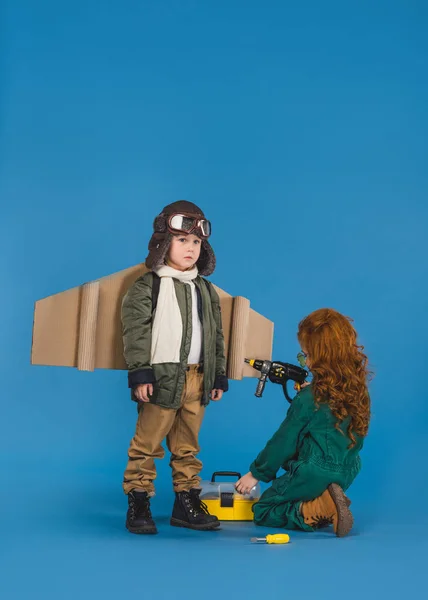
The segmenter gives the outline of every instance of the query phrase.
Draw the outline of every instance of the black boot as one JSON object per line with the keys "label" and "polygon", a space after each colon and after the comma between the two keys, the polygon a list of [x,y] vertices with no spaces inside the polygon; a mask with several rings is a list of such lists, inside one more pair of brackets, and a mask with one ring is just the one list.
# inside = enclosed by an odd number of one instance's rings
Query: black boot
{"label": "black boot", "polygon": [[210,515],[207,507],[205,503],[201,501],[199,495],[201,490],[197,489],[192,489],[189,491],[176,492],[176,496],[173,509],[172,517],[170,522],[172,526],[183,527],[199,530],[212,530],[219,527],[220,523],[216,516]]}
{"label": "black boot", "polygon": [[128,507],[126,525],[127,529],[132,533],[141,534],[157,534],[157,529],[152,517],[150,507],[150,500],[147,492],[141,492],[133,490],[128,495]]}

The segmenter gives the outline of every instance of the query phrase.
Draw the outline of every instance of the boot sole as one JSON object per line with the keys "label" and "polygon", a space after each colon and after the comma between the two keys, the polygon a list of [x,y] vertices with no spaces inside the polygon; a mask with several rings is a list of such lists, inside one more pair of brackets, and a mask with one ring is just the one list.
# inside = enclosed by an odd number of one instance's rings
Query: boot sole
{"label": "boot sole", "polygon": [[170,523],[171,526],[187,528],[195,530],[205,531],[214,530],[221,526],[219,521],[210,524],[200,525],[192,525],[185,521],[182,521],[175,518],[171,518]]}
{"label": "boot sole", "polygon": [[335,532],[338,537],[343,537],[349,534],[353,526],[353,517],[349,507],[350,502],[339,485],[335,484],[331,484],[328,488],[330,494],[336,507],[338,516],[337,527]]}
{"label": "boot sole", "polygon": [[146,534],[151,535],[159,533],[156,527],[149,527],[143,528],[145,527],[139,528],[134,528],[126,524],[126,528],[130,533],[137,534]]}

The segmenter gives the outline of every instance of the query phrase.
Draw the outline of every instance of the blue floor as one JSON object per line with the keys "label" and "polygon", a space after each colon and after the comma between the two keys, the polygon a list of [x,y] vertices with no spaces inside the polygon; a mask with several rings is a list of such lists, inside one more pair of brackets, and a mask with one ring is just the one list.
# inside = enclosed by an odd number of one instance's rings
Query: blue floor
{"label": "blue floor", "polygon": [[1,597],[5,600],[38,598],[49,599],[144,598],[262,598],[331,598],[339,594],[343,598],[375,598],[381,594],[389,598],[426,597],[425,575],[428,562],[427,521],[426,516],[408,513],[409,522],[390,512],[382,518],[378,505],[374,515],[369,504],[361,501],[353,502],[355,526],[351,536],[340,540],[328,531],[309,534],[290,531],[291,543],[283,546],[253,545],[249,538],[274,532],[248,523],[223,523],[220,531],[203,533],[169,527],[172,492],[165,492],[153,500],[153,511],[159,530],[158,536],[137,536],[128,533],[124,526],[126,499],[116,481],[106,475],[71,474],[60,484],[48,480],[45,474],[24,471],[9,477],[10,487],[2,493],[2,522]]}

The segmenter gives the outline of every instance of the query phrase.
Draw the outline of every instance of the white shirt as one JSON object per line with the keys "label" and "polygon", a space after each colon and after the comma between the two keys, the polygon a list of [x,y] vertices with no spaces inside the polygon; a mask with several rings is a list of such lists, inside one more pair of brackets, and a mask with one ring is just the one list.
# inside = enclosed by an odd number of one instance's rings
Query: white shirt
{"label": "white shirt", "polygon": [[197,364],[200,362],[202,345],[202,334],[203,336],[202,326],[198,312],[198,305],[196,287],[194,283],[189,283],[191,288],[192,308],[192,333],[191,344],[188,359],[188,364]]}

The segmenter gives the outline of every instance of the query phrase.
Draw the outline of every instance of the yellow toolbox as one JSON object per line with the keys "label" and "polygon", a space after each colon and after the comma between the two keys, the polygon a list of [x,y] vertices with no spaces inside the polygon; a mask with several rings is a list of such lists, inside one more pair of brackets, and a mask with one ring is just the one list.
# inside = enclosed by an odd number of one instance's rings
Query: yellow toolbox
{"label": "yellow toolbox", "polygon": [[207,506],[210,514],[215,515],[220,521],[253,521],[252,505],[257,502],[260,497],[260,487],[258,483],[254,487],[248,494],[242,495],[235,490],[235,482],[216,481],[216,477],[236,477],[238,480],[241,476],[240,473],[231,471],[219,471],[213,473],[211,481],[201,481],[201,489],[200,498]]}

